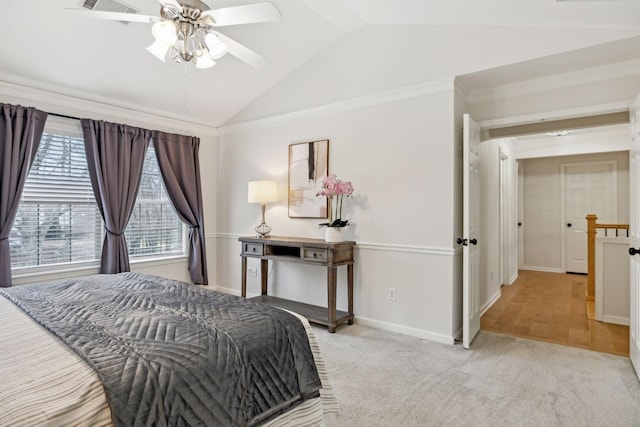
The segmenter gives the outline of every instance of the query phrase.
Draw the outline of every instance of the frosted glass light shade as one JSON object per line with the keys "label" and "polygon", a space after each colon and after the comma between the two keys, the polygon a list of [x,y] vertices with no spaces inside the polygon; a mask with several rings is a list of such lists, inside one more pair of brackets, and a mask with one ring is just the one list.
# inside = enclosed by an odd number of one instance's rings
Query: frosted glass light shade
{"label": "frosted glass light shade", "polygon": [[205,37],[205,42],[209,51],[209,54],[212,59],[218,59],[225,55],[228,50],[228,46],[219,39],[216,35],[212,33],[208,33]]}
{"label": "frosted glass light shade", "polygon": [[213,67],[216,63],[209,55],[203,54],[196,58],[196,68],[201,69],[205,69]]}
{"label": "frosted glass light shade", "polygon": [[248,203],[266,203],[278,201],[277,185],[275,181],[252,181],[248,183]]}
{"label": "frosted glass light shade", "polygon": [[153,24],[152,29],[152,34],[154,38],[158,41],[163,43],[167,45],[171,45],[175,44],[178,38],[176,24],[172,21],[164,20]]}
{"label": "frosted glass light shade", "polygon": [[147,47],[146,50],[163,62],[165,62],[165,58],[170,46],[156,40],[153,44]]}

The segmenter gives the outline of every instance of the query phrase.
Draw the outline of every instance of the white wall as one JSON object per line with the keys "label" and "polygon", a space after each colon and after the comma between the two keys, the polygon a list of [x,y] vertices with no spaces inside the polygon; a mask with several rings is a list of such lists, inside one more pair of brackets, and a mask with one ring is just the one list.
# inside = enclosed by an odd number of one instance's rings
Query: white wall
{"label": "white wall", "polygon": [[[481,247],[482,257],[480,271],[480,306],[484,309],[488,308],[500,295],[500,288],[502,284],[511,284],[517,277],[517,189],[517,169],[510,139],[496,139],[482,142],[480,146],[482,198],[482,234]],[[500,240],[501,229],[500,216],[500,199],[501,185],[505,186],[504,190],[506,207],[506,215],[504,229],[506,247],[504,251],[506,255],[506,276],[501,284],[500,277],[500,253],[501,249]],[[505,157],[505,176],[501,177],[501,157]]]}
{"label": "white wall", "polygon": [[524,210],[523,220],[524,242],[524,269],[529,269],[545,271],[562,272],[562,255],[561,251],[563,223],[561,216],[561,189],[560,169],[562,163],[574,163],[613,160],[617,162],[617,180],[618,190],[617,199],[618,203],[617,210],[618,214],[617,223],[629,223],[629,163],[628,152],[618,152],[540,158],[523,160],[524,168],[524,192],[523,196]]}
{"label": "white wall", "polygon": [[[203,202],[208,269],[210,284],[214,286],[217,260],[215,244],[216,225],[217,171],[211,165],[216,163],[217,149],[217,129],[186,123],[182,121],[95,102],[17,85],[0,81],[0,102],[34,107],[46,112],[51,112],[75,117],[96,119],[128,124],[145,128],[201,137],[199,154],[201,165],[201,177],[203,189]],[[169,260],[153,261],[132,261],[131,270],[182,280],[190,281],[186,256]],[[27,274],[14,275],[14,284],[32,283],[97,273],[99,269],[97,265],[79,269],[50,270]]]}
{"label": "white wall", "polygon": [[630,259],[628,255],[629,237],[607,237],[600,235],[596,238],[595,281],[595,319],[601,321],[629,326],[630,310],[630,267],[629,269]]}
{"label": "white wall", "polygon": [[[451,167],[455,155],[453,115],[453,86],[450,82],[449,86],[435,85],[430,93],[401,93],[346,102],[323,109],[298,112],[294,121],[289,115],[219,129],[219,202],[218,285],[237,294],[240,286],[240,245],[236,237],[251,234],[259,221],[259,206],[247,204],[247,181],[261,179],[272,179],[278,182],[282,201],[268,206],[266,215],[273,235],[322,238],[324,232],[316,226],[322,219],[296,219],[287,217],[287,168],[289,144],[320,139],[330,139],[329,171],[354,183],[356,197],[346,202],[345,211],[354,224],[347,229],[348,237],[357,242],[355,270],[355,313],[356,321],[452,344],[454,335],[452,278],[454,265],[452,231],[457,227],[453,212],[457,192]],[[326,307],[326,272],[321,268],[280,262],[272,270],[270,294]],[[346,306],[344,271],[340,271],[337,308],[344,310]],[[258,294],[258,279],[250,279],[248,293]],[[389,287],[397,288],[397,301],[389,301],[386,294]]]}

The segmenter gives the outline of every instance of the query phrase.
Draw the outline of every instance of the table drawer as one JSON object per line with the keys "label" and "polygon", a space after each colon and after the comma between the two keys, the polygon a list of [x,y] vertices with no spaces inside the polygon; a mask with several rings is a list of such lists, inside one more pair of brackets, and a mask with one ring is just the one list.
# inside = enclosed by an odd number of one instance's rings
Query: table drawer
{"label": "table drawer", "polygon": [[243,243],[243,254],[256,255],[260,256],[264,255],[264,246],[263,244],[255,243]]}
{"label": "table drawer", "polygon": [[321,262],[323,263],[327,262],[327,250],[318,248],[303,248],[302,254],[302,258],[304,261]]}

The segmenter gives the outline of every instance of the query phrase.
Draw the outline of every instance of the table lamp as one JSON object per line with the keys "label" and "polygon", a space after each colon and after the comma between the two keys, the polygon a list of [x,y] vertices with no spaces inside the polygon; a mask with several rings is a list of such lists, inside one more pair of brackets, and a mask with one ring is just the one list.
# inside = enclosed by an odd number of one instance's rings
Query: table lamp
{"label": "table lamp", "polygon": [[248,183],[248,203],[261,203],[262,215],[262,222],[255,229],[258,235],[256,236],[262,238],[269,237],[269,233],[272,228],[265,223],[265,213],[266,203],[278,201],[277,186],[276,181],[252,181]]}

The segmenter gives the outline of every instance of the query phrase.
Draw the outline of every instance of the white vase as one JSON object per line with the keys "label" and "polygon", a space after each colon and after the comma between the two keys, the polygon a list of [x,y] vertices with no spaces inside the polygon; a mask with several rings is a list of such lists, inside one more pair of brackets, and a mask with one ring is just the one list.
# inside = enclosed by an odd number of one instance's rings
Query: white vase
{"label": "white vase", "polygon": [[340,227],[326,227],[325,230],[325,241],[328,242],[340,242],[344,241],[344,238],[342,232],[342,228]]}

